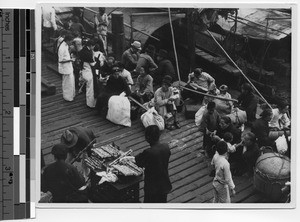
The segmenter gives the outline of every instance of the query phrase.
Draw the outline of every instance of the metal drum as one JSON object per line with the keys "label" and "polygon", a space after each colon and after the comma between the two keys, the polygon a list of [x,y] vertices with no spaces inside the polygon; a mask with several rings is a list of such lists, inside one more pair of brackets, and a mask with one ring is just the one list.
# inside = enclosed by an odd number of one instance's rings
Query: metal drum
{"label": "metal drum", "polygon": [[280,154],[272,152],[273,153],[266,153],[260,156],[257,160],[254,173],[254,185],[255,189],[261,192],[267,196],[270,200],[275,201],[279,201],[282,199],[283,195],[281,190],[284,186],[287,181],[290,181],[290,172],[291,164],[289,158]]}

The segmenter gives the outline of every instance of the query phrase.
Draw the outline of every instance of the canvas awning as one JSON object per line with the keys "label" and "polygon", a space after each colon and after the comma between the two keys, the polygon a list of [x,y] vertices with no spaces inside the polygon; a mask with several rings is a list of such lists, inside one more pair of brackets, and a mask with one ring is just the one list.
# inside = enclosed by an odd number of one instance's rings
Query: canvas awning
{"label": "canvas awning", "polygon": [[[237,26],[236,34],[251,38],[266,40],[279,40],[291,34],[291,13],[283,12],[278,9],[254,9],[242,8],[238,9]],[[224,30],[229,31],[233,29],[235,24],[235,16],[229,15],[226,21],[221,15],[218,18],[217,24],[221,26]]]}

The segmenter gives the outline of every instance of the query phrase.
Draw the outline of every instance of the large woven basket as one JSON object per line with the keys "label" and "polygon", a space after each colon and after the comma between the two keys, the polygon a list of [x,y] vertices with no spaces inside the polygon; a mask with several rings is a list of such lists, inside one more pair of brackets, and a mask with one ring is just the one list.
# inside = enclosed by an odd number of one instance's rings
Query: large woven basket
{"label": "large woven basket", "polygon": [[290,169],[291,167],[290,160],[288,157],[281,155],[277,153],[265,153],[259,157],[256,163],[254,177],[254,185],[255,189],[261,192],[266,195],[266,197],[272,201],[280,201],[283,197],[281,189],[282,189],[287,181],[290,181]]}

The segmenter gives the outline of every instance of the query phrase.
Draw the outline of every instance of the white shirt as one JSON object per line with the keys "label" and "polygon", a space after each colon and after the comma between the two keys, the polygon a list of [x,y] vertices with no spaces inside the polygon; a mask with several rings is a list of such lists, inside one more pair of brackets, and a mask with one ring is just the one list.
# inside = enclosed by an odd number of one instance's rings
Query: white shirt
{"label": "white shirt", "polygon": [[61,63],[62,61],[66,61],[71,59],[71,57],[69,51],[69,47],[66,42],[62,42],[58,50],[58,70],[60,74],[72,74],[73,72],[73,65],[71,61],[69,62]]}
{"label": "white shirt", "polygon": [[44,27],[50,28],[53,27],[55,31],[56,29],[57,31],[57,27],[55,17],[55,9],[53,7],[43,6],[42,9],[43,26]]}
{"label": "white shirt", "polygon": [[217,151],[213,158],[211,164],[215,166],[215,168],[216,172],[214,180],[219,182],[220,183],[225,185],[227,184],[231,190],[235,188],[234,182],[233,184],[232,176],[230,170],[230,165],[228,161],[226,160],[226,156],[224,155],[219,155]]}
{"label": "white shirt", "polygon": [[[269,127],[281,129],[285,128],[289,126],[290,126],[290,120],[285,112],[284,114],[280,113],[278,108],[275,109],[272,109],[273,116],[270,122],[269,123]],[[280,125],[279,123],[280,120]]]}
{"label": "white shirt", "polygon": [[123,69],[123,70],[120,74],[120,76],[124,78],[125,79],[127,84],[129,85],[133,85],[133,80],[131,76],[131,73],[125,69]]}

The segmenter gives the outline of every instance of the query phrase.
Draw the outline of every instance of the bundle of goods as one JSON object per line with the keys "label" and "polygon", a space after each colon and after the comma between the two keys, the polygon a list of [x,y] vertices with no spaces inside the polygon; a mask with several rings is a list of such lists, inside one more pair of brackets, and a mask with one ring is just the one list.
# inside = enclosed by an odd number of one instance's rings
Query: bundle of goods
{"label": "bundle of goods", "polygon": [[283,194],[281,190],[285,185],[286,181],[290,181],[290,174],[291,164],[289,158],[280,154],[271,152],[273,153],[266,153],[260,156],[256,162],[254,178],[254,188],[263,193],[269,197],[273,201],[279,201],[283,198]]}
{"label": "bundle of goods", "polygon": [[111,166],[123,175],[126,176],[140,176],[143,172],[143,170],[133,163],[129,161],[122,163],[118,162],[120,163],[113,165]]}
{"label": "bundle of goods", "polygon": [[98,157],[92,156],[90,157],[88,157],[84,159],[84,160],[87,165],[88,166],[93,170],[98,170],[102,169],[103,164],[104,163],[97,158]]}
{"label": "bundle of goods", "polygon": [[98,147],[93,148],[92,151],[98,156],[102,159],[111,158],[115,158],[120,156],[120,152],[116,147],[111,144],[107,144],[109,145],[106,145]]}

